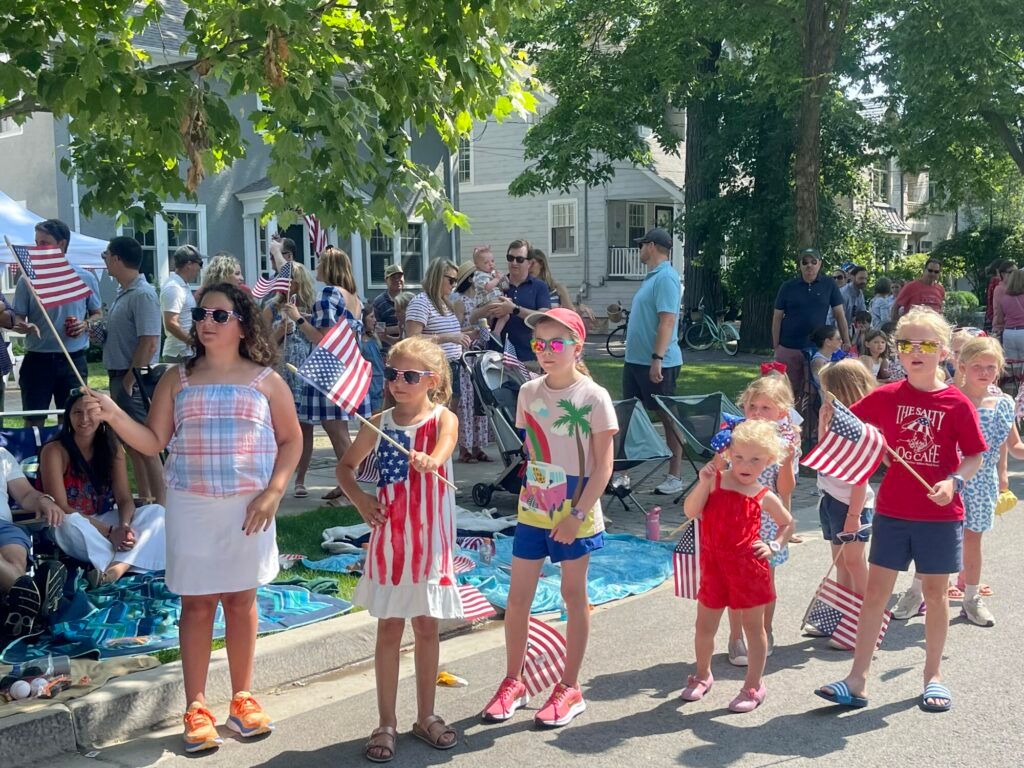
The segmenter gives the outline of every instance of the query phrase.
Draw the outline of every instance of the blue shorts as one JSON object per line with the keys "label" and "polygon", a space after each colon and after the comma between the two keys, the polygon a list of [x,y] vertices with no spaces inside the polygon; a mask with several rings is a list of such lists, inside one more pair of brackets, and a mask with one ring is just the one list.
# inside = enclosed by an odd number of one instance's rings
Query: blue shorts
{"label": "blue shorts", "polygon": [[0,520],[0,547],[11,545],[20,545],[28,552],[31,546],[31,542],[29,534],[20,526],[8,521]]}
{"label": "blue shorts", "polygon": [[[819,516],[824,539],[830,540],[832,544],[838,545],[845,543],[836,537],[843,532],[849,505],[836,499],[826,492],[823,492],[819,507]],[[860,516],[860,526],[871,524],[874,513],[872,509],[864,508]],[[856,542],[867,542],[870,537],[870,529],[867,529],[857,535]]]}
{"label": "blue shorts", "polygon": [[898,519],[877,513],[873,519],[873,535],[868,559],[870,564],[898,571],[907,571],[912,561],[917,573],[926,575],[958,573],[962,568],[963,521],[918,521]]}
{"label": "blue shorts", "polygon": [[515,530],[512,556],[526,560],[542,560],[547,557],[554,563],[579,559],[603,547],[603,532],[587,537],[578,538],[571,544],[563,544],[554,540],[549,529],[518,523]]}

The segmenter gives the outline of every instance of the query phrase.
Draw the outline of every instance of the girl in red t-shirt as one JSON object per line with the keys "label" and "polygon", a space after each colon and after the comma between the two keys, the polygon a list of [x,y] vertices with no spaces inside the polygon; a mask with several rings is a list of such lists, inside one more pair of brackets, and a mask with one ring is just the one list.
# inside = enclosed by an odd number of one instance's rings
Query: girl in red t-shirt
{"label": "girl in red t-shirt", "polygon": [[[768,559],[784,547],[793,528],[792,518],[779,497],[760,483],[759,477],[767,466],[779,461],[781,451],[776,424],[747,420],[738,424],[732,432],[728,455],[730,468],[720,472],[713,461],[701,469],[697,485],[684,502],[684,512],[689,519],[699,518],[700,582],[695,636],[696,674],[690,675],[680,697],[689,701],[699,701],[712,687],[711,661],[714,651],[714,640],[725,608],[737,610],[747,641],[747,674],[739,694],[728,705],[733,712],[748,712],[759,707],[766,695],[763,673],[767,656],[768,640],[764,624],[765,607],[775,600]],[[768,512],[778,527],[776,537],[769,542],[763,541],[760,534],[762,509]]]}

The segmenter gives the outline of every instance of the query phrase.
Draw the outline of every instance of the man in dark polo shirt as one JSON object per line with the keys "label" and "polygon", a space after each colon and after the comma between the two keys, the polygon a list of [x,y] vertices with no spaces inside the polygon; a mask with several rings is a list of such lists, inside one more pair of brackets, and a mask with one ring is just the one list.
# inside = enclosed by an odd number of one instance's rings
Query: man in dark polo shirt
{"label": "man in dark polo shirt", "polygon": [[398,332],[398,320],[395,307],[395,299],[404,290],[404,272],[402,266],[398,264],[391,264],[386,267],[384,275],[387,288],[373,300],[372,309],[379,328],[383,332],[378,334],[384,348],[388,348],[402,338]]}
{"label": "man in dark polo shirt", "polygon": [[806,249],[800,253],[800,276],[782,284],[777,294],[772,322],[772,340],[776,360],[785,364],[794,393],[798,410],[806,418],[806,361],[803,350],[811,345],[809,337],[812,331],[823,324],[827,313],[831,309],[844,346],[849,348],[850,340],[841,291],[831,277],[820,274],[821,258],[817,249]]}
{"label": "man in dark polo shirt", "polygon": [[495,318],[505,316],[509,318],[502,335],[502,346],[506,337],[510,340],[520,361],[524,362],[536,362],[536,357],[530,346],[532,331],[524,324],[527,318],[538,311],[550,308],[550,291],[546,283],[530,275],[531,260],[529,255],[532,249],[528,240],[513,240],[508,247],[507,254],[509,288],[504,293],[509,302],[500,302],[490,316]]}

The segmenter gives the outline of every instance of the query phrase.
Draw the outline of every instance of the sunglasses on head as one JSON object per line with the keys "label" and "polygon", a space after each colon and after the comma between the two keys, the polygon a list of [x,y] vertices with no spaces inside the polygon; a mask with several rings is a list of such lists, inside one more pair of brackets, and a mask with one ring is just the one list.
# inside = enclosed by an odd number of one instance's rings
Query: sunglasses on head
{"label": "sunglasses on head", "polygon": [[388,366],[384,368],[384,378],[388,381],[396,381],[401,374],[405,382],[411,385],[418,384],[423,376],[427,376],[434,375],[434,371],[403,370]]}
{"label": "sunglasses on head", "polygon": [[528,261],[528,257],[516,256],[510,253],[506,255],[507,262],[521,264]]}
{"label": "sunglasses on head", "polygon": [[211,309],[200,307],[194,307],[191,311],[192,320],[196,323],[201,322],[207,319],[211,319],[218,324],[225,324],[233,317],[240,321],[242,320],[241,315],[233,311],[222,309]]}
{"label": "sunglasses on head", "polygon": [[564,351],[565,347],[577,343],[572,338],[554,338],[546,340],[544,339],[533,338],[530,342],[530,346],[533,352],[537,354],[549,349],[554,353],[558,354]]}
{"label": "sunglasses on head", "polygon": [[940,343],[936,341],[918,341],[899,339],[896,342],[897,351],[901,353],[908,354],[915,351],[927,354],[932,354],[938,352],[940,348]]}

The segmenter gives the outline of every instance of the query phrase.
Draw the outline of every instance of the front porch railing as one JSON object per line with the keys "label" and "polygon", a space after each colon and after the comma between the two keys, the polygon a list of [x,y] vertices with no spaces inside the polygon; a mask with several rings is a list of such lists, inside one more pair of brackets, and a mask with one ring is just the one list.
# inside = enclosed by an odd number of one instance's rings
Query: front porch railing
{"label": "front porch railing", "polygon": [[647,269],[640,259],[640,249],[635,247],[609,247],[609,271],[608,276],[611,278],[641,280],[647,275]]}

